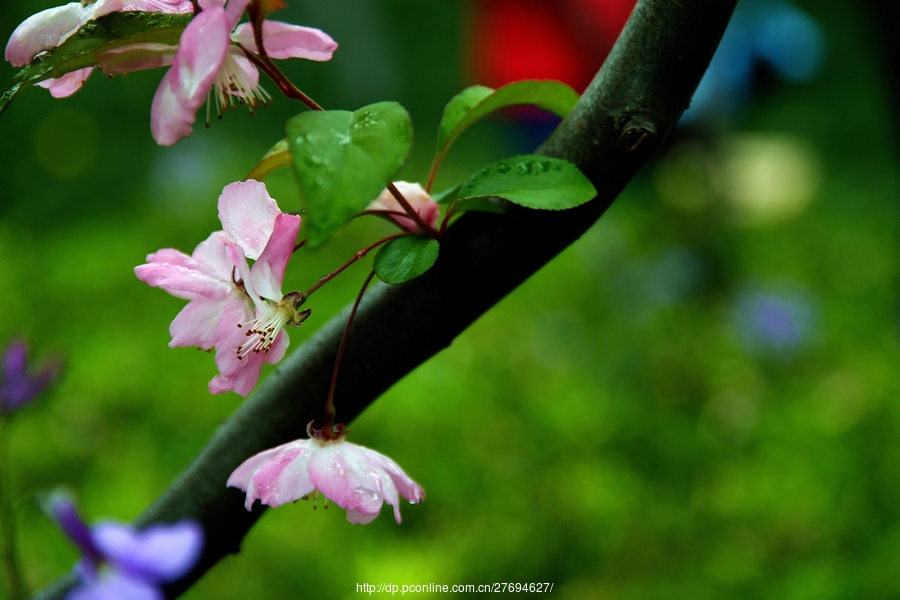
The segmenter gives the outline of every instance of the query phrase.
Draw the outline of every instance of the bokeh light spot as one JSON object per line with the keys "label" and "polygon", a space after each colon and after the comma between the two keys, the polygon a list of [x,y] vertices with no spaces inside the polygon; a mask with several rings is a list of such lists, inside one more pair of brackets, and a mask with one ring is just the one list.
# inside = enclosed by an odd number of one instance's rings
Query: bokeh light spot
{"label": "bokeh light spot", "polygon": [[52,111],[37,126],[33,140],[35,156],[42,168],[55,178],[64,180],[77,178],[92,167],[97,160],[99,144],[99,133],[97,125],[93,117],[87,113],[67,108]]}

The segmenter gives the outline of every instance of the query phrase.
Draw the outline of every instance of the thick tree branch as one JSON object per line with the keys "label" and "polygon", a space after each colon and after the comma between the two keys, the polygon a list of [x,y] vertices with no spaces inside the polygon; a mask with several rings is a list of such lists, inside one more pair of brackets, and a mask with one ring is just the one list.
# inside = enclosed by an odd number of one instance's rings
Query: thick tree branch
{"label": "thick tree branch", "polygon": [[[362,302],[344,358],[337,400],[340,420],[349,422],[398,380],[445,347],[480,316],[580,236],[594,223],[671,131],[689,101],[720,40],[736,0],[641,0],[613,51],[574,111],[541,147],[538,152],[576,162],[598,189],[598,198],[569,212],[534,211],[511,207],[506,216],[472,212],[450,227],[437,264],[425,276],[403,285],[376,287]],[[238,552],[242,539],[264,510],[245,511],[242,492],[224,487],[229,473],[251,454],[303,436],[308,421],[321,418],[333,362],[350,308],[325,325],[297,351],[221,426],[203,450],[174,483],[136,522],[140,526],[192,517],[202,522],[208,540],[200,563],[183,580],[167,588],[167,596],[175,598],[227,554]],[[61,598],[72,580],[64,577],[37,596],[42,599]],[[448,317],[434,320],[434,313]]]}

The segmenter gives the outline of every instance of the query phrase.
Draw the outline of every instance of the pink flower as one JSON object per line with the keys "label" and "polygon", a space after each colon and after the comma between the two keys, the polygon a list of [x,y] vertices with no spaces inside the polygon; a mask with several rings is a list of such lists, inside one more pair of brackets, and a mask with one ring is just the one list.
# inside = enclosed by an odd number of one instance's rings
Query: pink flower
{"label": "pink flower", "polygon": [[246,492],[245,506],[249,511],[257,498],[263,504],[274,507],[298,500],[318,491],[347,511],[347,519],[354,524],[370,523],[379,513],[383,502],[393,506],[396,523],[401,523],[399,495],[415,504],[424,500],[425,493],[422,487],[414,481],[391,459],[373,450],[347,442],[342,436],[334,440],[325,440],[314,437],[294,441],[260,453],[246,460],[232,473],[227,482],[227,487],[236,487]]}
{"label": "pink flower", "polygon": [[[249,0],[219,0],[206,0],[202,10],[185,29],[177,47],[152,44],[133,45],[105,53],[98,58],[100,70],[112,74],[171,64],[154,97],[151,112],[151,129],[155,140],[161,145],[171,145],[191,134],[196,112],[207,100],[210,93],[214,93],[219,111],[234,106],[233,98],[251,107],[266,103],[270,97],[259,85],[259,72],[241,51],[241,44],[253,53],[257,49],[252,36],[252,26],[248,23],[235,28]],[[319,61],[329,60],[338,45],[321,30],[267,20],[263,24],[264,46],[272,58],[302,58]]]}
{"label": "pink flower", "polygon": [[[196,112],[213,92],[220,112],[234,106],[234,98],[252,108],[268,101],[269,96],[259,85],[259,72],[243,53],[242,46],[251,52],[258,52],[250,23],[237,26],[249,0],[205,0],[200,2],[203,9],[186,27],[177,46],[152,43],[131,44],[107,51],[97,57],[97,67],[106,74],[116,74],[171,65],[154,96],[151,112],[151,129],[155,140],[161,145],[171,145],[191,134]],[[100,0],[84,7],[78,1],[29,17],[14,33],[6,49],[6,57],[15,67],[30,63],[37,53],[57,47],[87,22],[114,11],[132,11],[186,13],[194,10],[190,0]],[[338,45],[321,30],[274,21],[263,21],[264,46],[268,55],[275,59],[298,58],[319,61],[329,61]],[[69,96],[80,88],[95,67],[86,67],[58,78],[39,82],[56,97]]]}
{"label": "pink flower", "polygon": [[[188,256],[174,249],[163,249],[147,257],[148,263],[135,268],[136,276],[145,283],[190,301],[170,325],[171,347],[196,346],[206,350],[217,348],[216,361],[221,373],[210,382],[211,394],[232,390],[246,397],[256,384],[263,363],[277,363],[283,356],[289,342],[282,329],[287,324],[298,325],[308,316],[308,311],[297,312],[298,294],[281,295],[280,287],[300,226],[300,216],[281,213],[274,199],[269,196],[263,183],[250,181],[228,184],[219,198],[219,216],[224,230],[215,232]],[[255,261],[251,269],[247,259]]]}
{"label": "pink flower", "polygon": [[[5,59],[15,67],[21,67],[31,63],[37,55],[58,47],[87,23],[114,12],[136,11],[184,14],[192,12],[193,6],[189,0],[98,0],[94,2],[74,2],[44,10],[31,16],[18,26],[11,36],[5,50]],[[60,78],[41,81],[37,85],[48,89],[54,97],[60,98],[70,95],[79,89],[92,71],[94,67],[87,67],[64,75]]]}
{"label": "pink flower", "polygon": [[[439,206],[418,183],[410,183],[403,181],[398,181],[394,184],[410,205],[428,226],[435,228],[440,212]],[[368,211],[384,212],[405,230],[413,233],[418,232],[419,228],[413,220],[407,216],[404,209],[390,191],[386,189],[366,207]]]}
{"label": "pink flower", "polygon": [[29,17],[14,30],[5,49],[5,59],[15,67],[21,67],[31,63],[38,54],[58,47],[88,22],[114,12],[127,10],[140,11],[191,12],[192,6],[189,0],[169,2],[149,0],[140,0],[124,2],[120,0],[99,0],[95,2],[73,2],[44,10]]}

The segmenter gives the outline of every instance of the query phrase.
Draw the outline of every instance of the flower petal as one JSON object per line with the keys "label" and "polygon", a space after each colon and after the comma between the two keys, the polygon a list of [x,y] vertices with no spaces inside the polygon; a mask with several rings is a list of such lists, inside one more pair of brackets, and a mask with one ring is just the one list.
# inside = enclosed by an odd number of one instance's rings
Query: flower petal
{"label": "flower petal", "polygon": [[0,376],[0,411],[7,412],[17,409],[28,403],[38,396],[41,392],[57,375],[61,367],[58,362],[52,362],[37,374],[29,374],[27,370],[27,351],[24,343],[17,341],[11,344],[3,356],[2,376]]}
{"label": "flower petal", "polygon": [[198,269],[214,277],[219,277],[231,281],[234,275],[234,269],[241,269],[240,261],[235,262],[228,248],[229,241],[223,232],[213,232],[209,237],[197,246],[190,257]]}
{"label": "flower petal", "polygon": [[67,73],[58,78],[48,79],[37,83],[36,85],[48,89],[53,98],[62,98],[70,96],[80,89],[87,79],[93,70],[93,67],[88,67]]}
{"label": "flower petal", "polygon": [[200,299],[192,300],[181,310],[172,322],[169,329],[172,339],[169,344],[170,348],[196,346],[204,350],[211,350],[218,340],[219,324],[227,299],[223,298],[214,300]]}
{"label": "flower petal", "polygon": [[378,514],[382,505],[382,482],[378,471],[372,468],[365,455],[359,451],[359,446],[339,440],[326,443],[312,454],[309,463],[309,473],[314,486],[336,504],[348,511],[354,510],[364,515]]}
{"label": "flower petal", "polygon": [[110,522],[98,524],[91,531],[93,541],[110,563],[122,572],[150,583],[163,583],[177,579],[189,570],[199,558],[203,543],[203,530],[196,522],[185,520],[174,524],[154,525],[144,530],[138,531],[128,526]]}
{"label": "flower petal", "polygon": [[411,503],[421,503],[425,498],[425,492],[423,488],[405,473],[401,467],[394,461],[390,458],[376,451],[366,447],[358,446],[361,452],[365,455],[367,460],[373,465],[388,475],[401,495]]}
{"label": "flower petal", "polygon": [[[276,467],[269,466],[270,464],[281,465],[282,471],[292,459],[306,453],[306,457],[303,461],[305,471],[305,464],[308,459],[307,446],[309,440],[297,440],[257,454],[243,462],[230,476],[227,482],[227,487],[236,487],[246,492],[245,507],[248,511],[252,509],[254,502],[262,496],[260,489],[254,481],[254,476],[262,469],[266,469],[261,477],[262,489],[271,493],[272,489],[268,481],[273,474],[277,478]],[[308,491],[298,497],[312,492],[312,486],[310,481]],[[285,456],[289,457],[287,461],[282,460]]]}
{"label": "flower petal", "polygon": [[160,145],[172,145],[182,138],[190,135],[195,118],[194,114],[206,98],[226,57],[230,41],[228,36],[230,29],[227,25],[225,14],[221,8],[214,7],[203,11],[192,19],[182,34],[178,49],[171,67],[164,77],[154,97],[151,113],[151,127],[154,138]]}
{"label": "flower petal", "polygon": [[135,267],[134,271],[138,278],[152,287],[159,287],[177,297],[190,300],[194,300],[203,298],[212,299],[223,298],[229,294],[233,287],[230,283],[218,278],[211,277],[201,271],[164,263],[152,263]]}
{"label": "flower petal", "polygon": [[215,363],[221,374],[212,380],[209,388],[211,393],[221,393],[232,390],[243,396],[249,395],[258,380],[266,353],[249,352],[239,359],[238,350],[247,340],[245,324],[254,319],[254,311],[241,297],[235,297],[227,302],[221,316],[216,346]]}
{"label": "flower petal", "polygon": [[[307,444],[300,444],[311,440],[299,440],[290,444],[262,465],[251,478],[251,485],[256,496],[260,498],[262,504],[272,507],[277,507],[287,503],[295,501],[313,492],[315,488],[310,479],[307,467],[311,453]],[[251,496],[248,490],[248,501]]]}
{"label": "flower petal", "polygon": [[[435,227],[440,213],[439,206],[419,184],[402,181],[398,181],[394,183],[398,190],[426,224],[433,228]],[[385,189],[378,197],[370,203],[366,209],[376,211],[388,211],[392,213],[407,213],[389,190]],[[405,216],[390,214],[390,218],[407,231],[416,232],[420,229],[411,218]]]}
{"label": "flower petal", "polygon": [[242,462],[232,473],[229,477],[226,483],[226,487],[232,487],[240,489],[242,491],[247,491],[251,483],[251,477],[255,474],[257,470],[271,458],[282,450],[284,446],[279,446],[258,453]]}
{"label": "flower petal", "polygon": [[105,557],[95,544],[90,531],[78,513],[72,501],[63,493],[55,492],[47,499],[46,509],[68,537],[78,546],[88,563],[88,570],[95,571]]}
{"label": "flower petal", "polygon": [[281,214],[276,201],[269,196],[265,184],[254,180],[230,183],[223,190],[218,201],[219,218],[225,231],[241,248],[248,259],[257,260],[263,252],[272,234],[277,216]]}
{"label": "flower petal", "polygon": [[228,239],[219,232],[214,232],[194,250],[193,255],[189,256],[175,249],[163,249],[147,256],[147,264],[135,267],[135,274],[142,281],[153,287],[160,287],[174,296],[190,300],[205,299],[220,299],[225,297],[236,289],[232,279],[236,268],[227,247]]}
{"label": "flower petal", "polygon": [[142,580],[130,577],[120,573],[110,572],[101,576],[98,580],[89,582],[85,585],[73,591],[67,596],[67,600],[164,600],[164,595],[157,587]]}
{"label": "flower petal", "polygon": [[264,356],[264,362],[268,364],[276,364],[282,360],[289,345],[289,337],[284,330],[278,333],[272,346]]}
{"label": "flower petal", "polygon": [[281,289],[287,265],[293,253],[301,223],[300,216],[281,213],[277,216],[272,233],[262,254],[250,270],[250,283],[255,293],[264,298],[277,301],[281,300],[283,295]]}
{"label": "flower petal", "polygon": [[20,341],[15,341],[9,346],[4,354],[2,362],[2,381],[7,381],[19,378],[26,375],[27,351],[25,344]]}
{"label": "flower petal", "polygon": [[358,511],[354,509],[347,510],[347,520],[354,524],[367,524],[373,521],[378,515],[378,513],[370,514],[363,514]]}
{"label": "flower petal", "polygon": [[[263,41],[267,54],[274,59],[300,58],[317,61],[325,61],[330,60],[338,45],[331,37],[319,29],[300,26],[283,22],[266,20],[263,24]],[[232,40],[242,45],[250,51],[258,54],[258,49],[256,45],[251,23],[244,23],[237,27],[232,36]]]}
{"label": "flower petal", "polygon": [[225,8],[226,14],[226,19],[228,26],[228,33],[234,30],[241,18],[250,0],[229,0]]}
{"label": "flower petal", "polygon": [[47,9],[31,16],[21,23],[13,32],[5,49],[5,59],[15,67],[21,67],[30,63],[39,52],[56,48],[92,18],[93,9],[90,5],[82,6],[81,2],[72,2],[64,5]]}
{"label": "flower petal", "polygon": [[171,14],[188,14],[193,12],[194,7],[190,0],[97,0],[93,5],[93,12],[94,18],[98,18],[114,12],[157,12]]}

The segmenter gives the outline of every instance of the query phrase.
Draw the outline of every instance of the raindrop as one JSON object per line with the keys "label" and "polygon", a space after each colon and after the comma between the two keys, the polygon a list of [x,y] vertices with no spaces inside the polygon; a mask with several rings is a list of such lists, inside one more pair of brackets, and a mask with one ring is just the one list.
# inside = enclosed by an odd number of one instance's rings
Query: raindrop
{"label": "raindrop", "polygon": [[[507,163],[501,162],[499,163],[498,163],[496,168],[498,172],[502,173],[506,173],[510,171],[510,167]],[[487,174],[488,170],[486,168],[483,173]]]}

